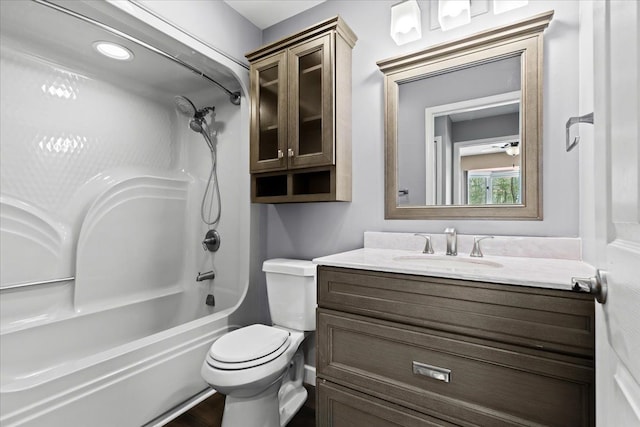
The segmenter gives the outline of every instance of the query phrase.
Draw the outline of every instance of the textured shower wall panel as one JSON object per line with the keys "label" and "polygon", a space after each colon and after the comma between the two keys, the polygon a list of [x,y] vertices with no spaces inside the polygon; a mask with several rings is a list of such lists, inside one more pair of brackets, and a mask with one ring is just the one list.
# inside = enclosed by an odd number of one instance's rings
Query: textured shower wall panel
{"label": "textured shower wall panel", "polygon": [[[0,289],[17,283],[45,281],[54,278],[68,278],[73,275],[75,268],[69,226],[63,220],[25,203],[3,195],[0,200]],[[2,318],[3,329],[13,326],[18,326],[22,320],[37,317],[42,320],[54,318],[71,310],[73,293],[72,281],[65,281],[54,284],[18,290],[4,290],[0,301],[0,311]]]}
{"label": "textured shower wall panel", "polygon": [[53,278],[65,278],[73,275],[70,235],[70,228],[60,219],[30,205],[6,196],[0,196],[0,254],[0,289],[11,284],[26,281],[41,281]]}
{"label": "textured shower wall panel", "polygon": [[164,106],[101,81],[91,78],[38,58],[7,48],[4,42],[0,55],[0,80],[2,125],[0,130],[2,155],[0,159],[0,185],[2,193],[38,207],[43,210],[63,215],[72,222],[80,221],[79,213],[71,208],[74,196],[82,186],[95,176],[115,167],[140,167],[164,170],[175,168],[174,144],[171,138],[172,119],[176,116],[170,105]]}
{"label": "textured shower wall panel", "polygon": [[121,181],[99,196],[89,210],[83,223],[78,242],[76,273],[75,306],[79,310],[91,310],[159,296],[182,291],[181,284],[187,240],[187,223],[188,179],[177,174],[172,178],[157,176],[135,177]]}
{"label": "textured shower wall panel", "polygon": [[[93,224],[94,230],[79,243],[79,235],[91,207],[100,196],[124,180],[148,175],[172,177],[180,167],[176,115],[172,105],[164,104],[30,54],[21,44],[3,36],[0,52],[0,186],[2,201],[1,245],[2,257],[0,286],[76,276],[77,246],[88,248],[81,260],[84,266],[81,283],[72,281],[3,292],[0,302],[0,312],[3,328],[67,317],[77,310],[73,299],[87,303],[101,297],[109,299],[123,298],[148,291],[137,282],[155,280],[155,286],[165,292],[177,282],[183,268],[181,250],[186,213],[184,203],[186,183],[184,176],[177,180],[180,196],[152,193],[138,195],[136,199],[121,201],[125,207],[110,206],[108,215]],[[139,235],[140,242],[129,242],[131,235]],[[96,267],[87,269],[88,263]]]}

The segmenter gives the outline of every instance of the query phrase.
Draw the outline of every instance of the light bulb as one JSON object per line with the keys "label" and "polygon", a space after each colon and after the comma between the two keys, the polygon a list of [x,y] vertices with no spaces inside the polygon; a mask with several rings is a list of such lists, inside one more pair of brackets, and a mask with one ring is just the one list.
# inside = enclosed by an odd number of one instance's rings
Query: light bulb
{"label": "light bulb", "polygon": [[406,16],[401,16],[396,23],[395,27],[395,31],[402,34],[407,34],[413,27],[413,25],[411,17],[404,15]]}
{"label": "light bulb", "polygon": [[93,44],[93,48],[99,53],[110,58],[122,61],[127,61],[132,59],[134,55],[130,50],[118,44],[110,42],[102,41],[98,41]]}
{"label": "light bulb", "polygon": [[470,0],[439,0],[438,5],[438,20],[443,31],[446,31],[469,23],[471,19]]}
{"label": "light bulb", "polygon": [[391,9],[391,29],[390,34],[393,40],[399,45],[421,39],[421,19],[420,10],[416,0],[406,0],[406,1],[393,5]]}
{"label": "light bulb", "polygon": [[465,9],[465,5],[463,1],[452,0],[444,4],[443,15],[452,17],[456,17],[460,15]]}

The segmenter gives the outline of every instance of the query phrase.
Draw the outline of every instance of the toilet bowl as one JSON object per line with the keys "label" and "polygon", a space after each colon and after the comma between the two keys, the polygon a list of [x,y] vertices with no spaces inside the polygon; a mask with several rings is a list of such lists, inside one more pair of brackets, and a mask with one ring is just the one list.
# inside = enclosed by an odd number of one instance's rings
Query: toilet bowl
{"label": "toilet bowl", "polygon": [[202,366],[201,375],[215,389],[226,396],[222,427],[250,426],[255,427],[284,427],[307,399],[307,392],[303,385],[304,371],[304,355],[300,345],[308,334],[315,329],[315,265],[308,261],[281,259],[275,259],[264,262],[263,269],[267,276],[267,289],[271,314],[274,326],[255,324],[241,328],[226,334],[213,343]]}

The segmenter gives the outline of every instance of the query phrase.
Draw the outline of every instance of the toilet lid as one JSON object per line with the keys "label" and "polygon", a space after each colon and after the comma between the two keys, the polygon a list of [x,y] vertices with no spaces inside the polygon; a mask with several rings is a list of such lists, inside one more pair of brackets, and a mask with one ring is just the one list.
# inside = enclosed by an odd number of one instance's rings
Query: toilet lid
{"label": "toilet lid", "polygon": [[284,330],[259,324],[255,324],[234,331],[226,334],[217,340],[211,347],[209,354],[211,358],[217,361],[225,363],[240,363],[259,359],[276,352],[287,343],[290,333]]}

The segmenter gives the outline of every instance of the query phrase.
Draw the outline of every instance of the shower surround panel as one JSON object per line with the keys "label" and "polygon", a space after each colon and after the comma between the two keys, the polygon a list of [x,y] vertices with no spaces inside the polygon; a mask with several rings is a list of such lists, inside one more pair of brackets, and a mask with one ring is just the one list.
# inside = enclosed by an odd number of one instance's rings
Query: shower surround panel
{"label": "shower surround panel", "polygon": [[[141,97],[102,81],[87,77],[57,65],[3,46],[0,59],[2,66],[0,88],[2,103],[0,186],[2,190],[2,245],[1,286],[34,281],[71,277],[78,274],[74,292],[77,310],[84,304],[106,303],[105,298],[127,298],[136,292],[134,282],[145,280],[157,288],[179,285],[184,262],[189,175],[177,171],[178,153],[173,129],[177,124],[177,117],[171,108]],[[44,312],[39,308],[18,314],[22,319],[2,319],[21,322],[54,315],[48,306]],[[18,303],[12,300],[17,292],[3,294],[2,303],[14,309]],[[160,245],[160,237],[169,239],[173,245]],[[69,284],[56,285],[64,294]]]}
{"label": "shower surround panel", "polygon": [[[8,33],[7,17],[24,7],[34,14],[40,7],[44,14],[37,22],[46,22],[47,7],[30,2],[3,4],[3,23],[0,56],[0,142],[0,253],[0,361],[0,422],[3,426],[142,425],[208,387],[198,372],[207,350],[216,337],[239,325],[229,320],[247,291],[249,260],[238,256],[248,253],[247,223],[249,207],[248,176],[242,176],[237,165],[248,163],[247,141],[240,142],[241,108],[228,103],[228,96],[189,71],[174,77],[163,90],[145,80],[156,70],[148,70],[132,81],[99,66],[102,57],[75,57],[53,38],[47,47],[30,40],[30,31],[24,31],[24,39]],[[203,253],[199,243],[207,228],[199,221],[199,206],[211,163],[203,137],[189,130],[188,119],[174,111],[173,96],[185,94],[199,104],[216,105],[215,124],[218,156],[224,160],[218,169],[224,208],[218,229],[224,240],[217,254]],[[194,282],[197,271],[216,270],[216,281]],[[7,289],[17,284],[62,279],[56,283]],[[216,307],[203,304],[208,293],[216,295]],[[173,63],[166,74],[171,76],[176,67]],[[242,313],[233,320],[242,323]]]}

